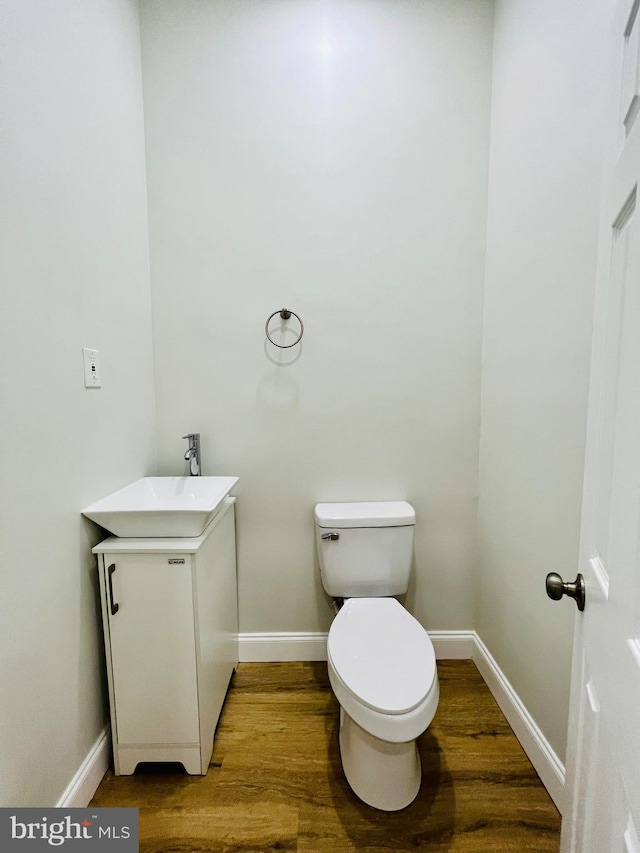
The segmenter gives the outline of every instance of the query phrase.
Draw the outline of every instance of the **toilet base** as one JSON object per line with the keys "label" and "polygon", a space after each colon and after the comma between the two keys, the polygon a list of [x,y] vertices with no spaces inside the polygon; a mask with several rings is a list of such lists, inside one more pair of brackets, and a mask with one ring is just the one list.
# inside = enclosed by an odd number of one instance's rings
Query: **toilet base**
{"label": "toilet base", "polygon": [[381,740],[363,729],[340,707],[340,749],[343,769],[347,780],[354,793],[365,803],[375,808],[386,811],[396,811],[407,807],[417,796],[421,782],[421,764],[415,740],[402,743],[393,743]]}

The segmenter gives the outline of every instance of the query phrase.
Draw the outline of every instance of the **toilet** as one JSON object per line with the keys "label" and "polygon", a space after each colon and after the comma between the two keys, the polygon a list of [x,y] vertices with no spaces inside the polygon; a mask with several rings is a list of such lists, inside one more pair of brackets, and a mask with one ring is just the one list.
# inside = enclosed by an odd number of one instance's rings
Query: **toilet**
{"label": "toilet", "polygon": [[432,721],[438,704],[439,688],[434,649],[425,628],[393,597],[407,592],[412,561],[416,511],[405,501],[382,502],[320,503],[315,506],[316,543],[323,586],[339,608],[329,630],[327,645],[328,671],[331,686],[340,706],[339,744],[343,769],[350,787],[364,803],[387,812],[407,807],[418,795],[421,779],[421,766],[416,741]]}

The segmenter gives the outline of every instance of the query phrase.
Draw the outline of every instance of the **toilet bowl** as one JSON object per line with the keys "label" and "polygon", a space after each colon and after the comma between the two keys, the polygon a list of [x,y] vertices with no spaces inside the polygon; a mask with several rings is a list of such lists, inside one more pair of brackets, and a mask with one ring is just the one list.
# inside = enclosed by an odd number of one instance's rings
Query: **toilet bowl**
{"label": "toilet bowl", "polygon": [[392,811],[404,808],[414,800],[420,787],[422,769],[415,740],[431,723],[438,704],[439,688],[434,651],[428,633],[394,598],[353,598],[346,601],[336,616],[330,629],[327,643],[329,680],[341,707],[339,740],[343,769],[351,788],[365,803],[381,810]]}
{"label": "toilet bowl", "polygon": [[387,812],[402,809],[412,802],[420,788],[421,766],[415,739],[427,729],[437,709],[439,689],[434,650],[425,628],[393,597],[407,592],[413,557],[415,510],[406,500],[317,504],[315,508],[316,543],[323,588],[340,606],[328,634],[327,651],[329,680],[340,705],[340,751],[345,775],[353,791],[367,804]]}

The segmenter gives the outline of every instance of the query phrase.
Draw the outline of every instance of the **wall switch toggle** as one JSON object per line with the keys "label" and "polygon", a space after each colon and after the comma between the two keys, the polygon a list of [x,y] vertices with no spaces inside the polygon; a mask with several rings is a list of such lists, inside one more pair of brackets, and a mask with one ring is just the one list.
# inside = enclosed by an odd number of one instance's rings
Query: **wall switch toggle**
{"label": "wall switch toggle", "polygon": [[84,380],[84,384],[85,388],[101,388],[101,374],[99,358],[99,351],[94,349],[83,348]]}

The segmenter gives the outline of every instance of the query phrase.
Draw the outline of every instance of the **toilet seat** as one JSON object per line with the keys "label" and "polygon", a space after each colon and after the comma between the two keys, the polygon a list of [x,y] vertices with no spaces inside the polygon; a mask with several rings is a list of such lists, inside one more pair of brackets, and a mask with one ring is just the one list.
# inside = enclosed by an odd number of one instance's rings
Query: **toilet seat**
{"label": "toilet seat", "polygon": [[333,621],[328,635],[327,649],[329,662],[342,687],[359,703],[379,714],[396,716],[410,713],[425,701],[436,680],[436,662],[432,643],[425,629],[395,598],[348,598]]}

